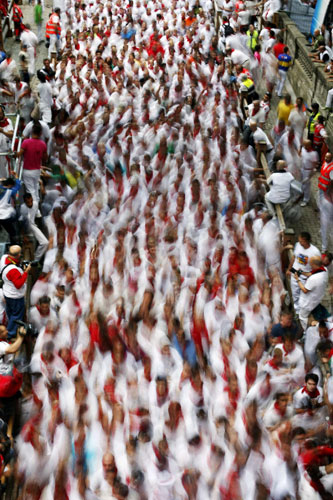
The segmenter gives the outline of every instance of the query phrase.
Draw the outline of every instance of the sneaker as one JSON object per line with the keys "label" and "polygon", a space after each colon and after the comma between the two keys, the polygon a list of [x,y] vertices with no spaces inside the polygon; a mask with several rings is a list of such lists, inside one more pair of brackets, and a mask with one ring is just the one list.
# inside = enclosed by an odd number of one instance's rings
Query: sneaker
{"label": "sneaker", "polygon": [[309,204],[307,202],[303,201],[300,203],[300,207],[305,207]]}

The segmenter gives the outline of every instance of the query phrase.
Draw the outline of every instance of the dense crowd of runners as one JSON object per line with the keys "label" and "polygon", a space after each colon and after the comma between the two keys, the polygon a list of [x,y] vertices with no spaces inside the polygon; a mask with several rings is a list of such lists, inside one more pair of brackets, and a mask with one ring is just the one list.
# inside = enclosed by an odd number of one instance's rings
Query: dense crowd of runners
{"label": "dense crowd of runners", "polygon": [[[0,343],[0,464],[4,485],[12,479],[21,500],[124,500],[244,500],[333,499],[333,357],[333,325],[330,313],[322,304],[325,293],[332,294],[330,240],[333,216],[333,164],[323,117],[317,103],[293,102],[284,85],[293,60],[279,30],[272,24],[280,2],[174,0],[65,2],[53,10],[45,25],[49,57],[36,72],[35,58],[41,41],[42,2],[34,7],[38,36],[23,22],[21,9],[16,5],[15,36],[21,45],[17,64],[7,51],[0,67],[0,152],[9,151],[14,127],[4,111],[19,110],[21,117],[20,131],[24,140],[15,155],[22,163],[22,176],[12,171],[6,156],[1,156],[0,221],[11,242],[1,260]],[[318,185],[322,249],[315,248],[307,231],[300,232],[295,247],[282,238],[276,210],[278,204],[287,220],[294,222],[311,199],[311,178],[320,170]],[[29,239],[35,242],[35,262],[22,264],[22,249]],[[275,127],[269,131],[267,124],[275,94],[280,97]],[[26,311],[27,285],[31,275],[33,283]],[[217,8],[221,20],[217,30],[214,23]],[[8,439],[9,422],[16,442]],[[290,262],[285,257],[292,247],[294,256]],[[271,172],[267,179],[263,157]]]}

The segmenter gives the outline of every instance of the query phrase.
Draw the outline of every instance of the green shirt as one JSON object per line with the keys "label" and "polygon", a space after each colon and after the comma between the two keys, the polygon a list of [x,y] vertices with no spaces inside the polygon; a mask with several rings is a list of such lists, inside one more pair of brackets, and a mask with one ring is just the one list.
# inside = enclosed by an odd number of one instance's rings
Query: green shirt
{"label": "green shirt", "polygon": [[36,4],[34,10],[34,19],[36,24],[41,24],[42,22],[42,5],[40,4]]}

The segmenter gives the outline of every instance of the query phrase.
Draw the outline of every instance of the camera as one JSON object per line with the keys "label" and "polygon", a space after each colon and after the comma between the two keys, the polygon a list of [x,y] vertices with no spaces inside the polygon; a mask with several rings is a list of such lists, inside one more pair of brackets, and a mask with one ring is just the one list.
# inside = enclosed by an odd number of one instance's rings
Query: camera
{"label": "camera", "polygon": [[30,261],[26,260],[21,261],[22,267],[26,267],[30,265],[33,267],[36,267],[38,265],[39,261],[37,260]]}
{"label": "camera", "polygon": [[38,329],[33,326],[32,324],[23,322],[24,321],[19,320],[15,320],[15,323],[20,326],[25,328],[26,332],[25,336],[26,335],[28,335],[35,338],[37,337],[39,333]]}
{"label": "camera", "polygon": [[298,278],[302,273],[302,272],[301,270],[297,270],[292,267],[290,270],[291,273],[293,274],[297,274]]}

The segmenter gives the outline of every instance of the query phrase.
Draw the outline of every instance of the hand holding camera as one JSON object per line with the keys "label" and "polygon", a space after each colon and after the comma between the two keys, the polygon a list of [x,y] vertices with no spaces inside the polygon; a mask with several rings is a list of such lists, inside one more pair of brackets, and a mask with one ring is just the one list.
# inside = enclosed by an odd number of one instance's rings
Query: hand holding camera
{"label": "hand holding camera", "polygon": [[296,280],[298,276],[299,278],[302,273],[302,271],[300,270],[296,270],[296,269],[292,267],[290,270],[290,271],[293,275],[294,273]]}
{"label": "hand holding camera", "polygon": [[20,326],[17,331],[18,335],[22,336],[20,337],[25,337],[27,332],[26,328],[24,326]]}
{"label": "hand holding camera", "polygon": [[26,260],[22,261],[22,266],[24,270],[24,271],[28,273],[31,269],[32,267],[36,267],[38,265],[38,261],[34,260],[35,261],[29,261]]}

